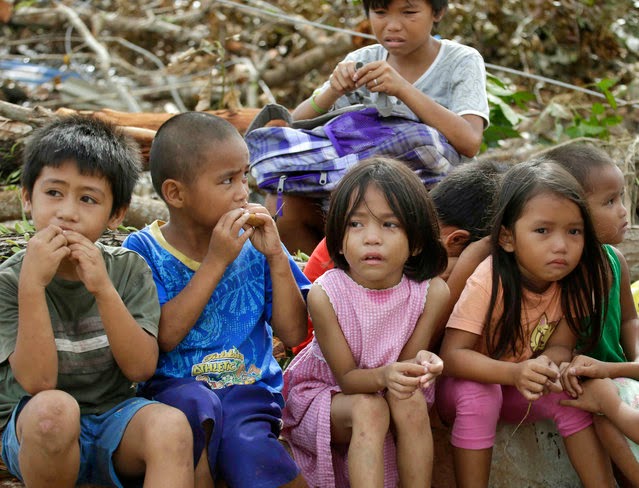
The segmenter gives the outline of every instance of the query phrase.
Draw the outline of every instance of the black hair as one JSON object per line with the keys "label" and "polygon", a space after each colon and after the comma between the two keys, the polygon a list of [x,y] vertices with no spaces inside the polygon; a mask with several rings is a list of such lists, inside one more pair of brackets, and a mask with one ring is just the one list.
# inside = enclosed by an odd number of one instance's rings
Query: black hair
{"label": "black hair", "polygon": [[571,173],[582,185],[586,193],[592,193],[594,186],[591,176],[591,172],[595,169],[600,169],[609,166],[616,166],[616,164],[606,152],[590,144],[575,143],[571,143],[566,145],[556,147],[544,154],[544,157],[555,161]]}
{"label": "black hair", "polygon": [[130,204],[133,191],[141,170],[140,148],[135,141],[111,123],[92,117],[74,115],[56,119],[42,127],[35,130],[27,139],[24,150],[24,162],[21,183],[30,199],[35,182],[44,167],[58,167],[67,162],[74,162],[77,166],[80,174],[102,176],[108,181],[113,195],[111,215]]}
{"label": "black hair", "polygon": [[[386,9],[390,4],[394,0],[363,0],[362,2],[367,18],[371,9],[381,8]],[[448,8],[448,0],[422,0],[430,5],[433,10],[433,14],[436,16]]]}
{"label": "black hair", "polygon": [[181,113],[165,121],[157,131],[152,143],[149,160],[150,173],[155,191],[162,199],[162,184],[168,179],[172,179],[189,184],[198,176],[202,164],[209,160],[208,156],[215,150],[216,144],[221,144],[235,137],[243,140],[236,127],[226,120],[213,114],[192,111]]}
{"label": "black hair", "polygon": [[506,170],[507,165],[488,160],[465,164],[456,168],[439,182],[430,192],[440,224],[457,227],[470,233],[469,243],[489,235],[494,213],[495,202],[499,189],[501,177]]}
{"label": "black hair", "polygon": [[345,235],[352,215],[364,198],[366,190],[370,185],[374,185],[384,194],[389,206],[406,232],[410,256],[404,265],[404,273],[407,277],[417,281],[422,281],[438,275],[444,271],[447,265],[447,254],[440,240],[439,231],[435,210],[428,192],[417,175],[402,162],[387,158],[377,157],[362,161],[352,168],[342,179],[332,194],[326,222],[326,240],[328,252],[336,267],[348,271],[349,265],[341,252]]}
{"label": "black hair", "polygon": [[[580,211],[584,226],[584,246],[580,261],[574,270],[560,281],[562,312],[570,328],[578,337],[583,336],[586,326],[583,322],[590,322],[591,327],[586,348],[592,347],[599,339],[602,325],[601,320],[604,316],[607,304],[608,286],[605,255],[595,233],[583,194],[583,189],[574,177],[554,161],[543,159],[516,164],[503,176],[496,215],[491,236],[492,250],[492,291],[488,312],[485,319],[487,325],[486,344],[490,356],[498,359],[508,352],[518,356],[524,339],[521,321],[523,291],[522,278],[514,253],[506,252],[499,244],[501,228],[514,232],[515,225],[521,216],[527,203],[535,196],[548,193],[564,198],[576,204]],[[500,289],[503,294],[503,309],[500,317],[493,320]]]}

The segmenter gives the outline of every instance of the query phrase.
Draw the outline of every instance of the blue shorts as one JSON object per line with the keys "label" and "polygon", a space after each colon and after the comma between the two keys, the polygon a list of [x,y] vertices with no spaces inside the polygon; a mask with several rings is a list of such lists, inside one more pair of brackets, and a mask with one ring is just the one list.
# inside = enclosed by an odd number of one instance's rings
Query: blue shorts
{"label": "blue shorts", "polygon": [[[100,415],[82,415],[80,422],[80,469],[77,484],[93,484],[122,487],[122,482],[118,479],[112,460],[112,455],[118,447],[130,420],[141,408],[154,402],[141,398],[132,398],[126,400],[110,410]],[[15,408],[2,436],[2,458],[9,471],[19,479],[23,481],[18,459],[20,446],[16,434],[16,424],[18,415],[31,397],[23,397]]]}
{"label": "blue shorts", "polygon": [[221,389],[211,389],[205,383],[189,378],[179,379],[164,379],[147,381],[142,389],[141,394],[179,409],[187,416],[194,435],[194,463],[199,462],[206,440],[205,425],[208,421],[212,427],[212,433],[208,443],[208,461],[213,476],[225,480],[229,486],[251,488],[276,488],[291,481],[299,474],[299,469],[278,438],[281,427],[281,408],[275,395],[265,388],[254,384],[232,386]]}

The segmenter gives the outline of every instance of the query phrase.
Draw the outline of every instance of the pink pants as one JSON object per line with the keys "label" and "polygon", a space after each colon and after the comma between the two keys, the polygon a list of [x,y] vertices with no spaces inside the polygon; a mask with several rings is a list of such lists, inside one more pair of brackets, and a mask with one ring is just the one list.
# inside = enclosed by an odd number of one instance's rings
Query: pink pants
{"label": "pink pants", "polygon": [[544,419],[553,419],[561,436],[565,438],[586,428],[592,424],[592,417],[590,413],[577,408],[559,405],[559,400],[570,398],[565,392],[548,394],[533,402],[530,412],[526,415],[529,403],[515,387],[495,384],[487,384],[451,377],[441,377],[437,383],[436,396],[436,404],[440,417],[445,424],[452,424],[451,444],[458,448],[475,450],[489,448],[494,445],[497,424],[499,420],[517,424],[525,418],[524,422],[529,423]]}

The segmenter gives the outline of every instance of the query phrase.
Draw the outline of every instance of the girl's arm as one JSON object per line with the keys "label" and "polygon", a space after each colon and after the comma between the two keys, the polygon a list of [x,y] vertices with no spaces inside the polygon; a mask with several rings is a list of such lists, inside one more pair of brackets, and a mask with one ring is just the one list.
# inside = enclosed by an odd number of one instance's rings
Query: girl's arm
{"label": "girl's arm", "polygon": [[385,93],[398,98],[424,123],[440,131],[460,154],[472,158],[479,151],[483,137],[484,119],[477,115],[469,114],[460,116],[444,107],[417,88],[386,61],[373,61],[365,65],[354,73],[357,87],[366,86],[370,92]]}
{"label": "girl's arm", "polygon": [[325,291],[318,285],[314,283],[308,295],[308,306],[315,331],[315,335],[323,354],[341,389],[344,394],[371,393],[378,392],[386,388],[392,388],[395,392],[404,391],[408,396],[419,386],[419,376],[427,372],[423,366],[407,362],[401,363],[395,363],[378,368],[362,369],[358,368],[351,351],[345,338],[332,305]]}
{"label": "girl's arm", "polygon": [[471,114],[458,115],[439,104],[411,84],[406,81],[406,86],[395,95],[403,101],[423,123],[433,127],[441,132],[455,149],[461,154],[468,157],[472,157],[476,155],[480,148],[483,136],[484,120],[479,116]]}
{"label": "girl's arm", "polygon": [[628,266],[622,253],[615,249],[621,266],[620,289],[621,320],[620,329],[620,342],[628,362],[605,362],[583,355],[576,356],[567,367],[562,370],[562,383],[566,391],[574,397],[583,394],[583,387],[580,383],[579,377],[596,378],[612,378],[623,377],[639,379],[639,322],[631,291]]}
{"label": "girl's arm", "polygon": [[[483,260],[484,261],[490,254],[491,246],[490,241],[490,237],[487,236],[470,244],[462,251],[455,264],[446,281],[450,294],[447,309],[444,314],[447,320],[454,308],[469,278]],[[445,322],[437,329],[432,343],[437,344],[440,342],[444,332]]]}
{"label": "girl's arm", "polygon": [[545,349],[541,354],[549,358],[554,364],[558,366],[563,363],[571,360],[574,349],[576,345],[577,339],[565,319],[561,319],[555,330],[551,335],[547,342]]}
{"label": "girl's arm", "polygon": [[323,90],[314,92],[309,98],[304,101],[293,110],[292,115],[293,120],[304,120],[313,118],[328,112],[338,99],[346,93],[352,91],[356,88],[354,79],[356,62],[345,60],[337,64],[329,79],[330,84]]}
{"label": "girl's arm", "polygon": [[448,309],[449,291],[445,282],[440,278],[433,278],[430,284],[426,301],[423,312],[417,322],[414,331],[399,355],[398,361],[414,360],[420,350],[425,350],[432,349],[433,345],[433,340],[439,335],[438,332],[444,327],[448,317],[446,313]]}
{"label": "girl's arm", "polygon": [[457,377],[483,383],[507,385],[515,386],[527,400],[532,401],[538,399],[543,393],[549,379],[557,377],[556,368],[551,365],[549,359],[543,356],[518,363],[493,359],[475,350],[477,342],[481,337],[476,334],[459,329],[448,327],[445,333],[440,355],[444,363],[444,374],[448,376]]}
{"label": "girl's arm", "polygon": [[576,399],[566,400],[559,401],[563,405],[576,407],[597,414],[601,414],[605,416],[627,437],[634,441],[635,443],[639,443],[639,412],[631,407],[620,399],[617,388],[610,379],[595,379],[587,382],[584,386],[584,393]]}
{"label": "girl's arm", "polygon": [[460,154],[469,157],[475,156],[480,148],[483,136],[484,118],[471,114],[460,116],[442,106],[410,83],[385,61],[373,61],[356,71],[354,61],[344,61],[338,64],[330,78],[330,85],[322,91],[315,93],[296,108],[292,114],[293,120],[300,120],[312,118],[327,112],[342,95],[364,85],[372,92],[381,92],[397,97],[424,123],[440,131]]}

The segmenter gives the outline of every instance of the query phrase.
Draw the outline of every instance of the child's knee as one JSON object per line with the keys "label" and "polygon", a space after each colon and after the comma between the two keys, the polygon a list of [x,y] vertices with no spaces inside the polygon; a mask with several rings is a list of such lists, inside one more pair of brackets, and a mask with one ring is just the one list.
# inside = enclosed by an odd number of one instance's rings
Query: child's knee
{"label": "child's knee", "polygon": [[390,420],[390,410],[389,405],[385,398],[380,395],[374,394],[358,394],[353,396],[352,419],[354,429],[360,426],[368,430],[376,426],[385,432],[388,428]]}
{"label": "child's knee", "polygon": [[564,391],[559,393],[551,393],[542,397],[547,403],[547,407],[549,414],[545,416],[552,418],[561,436],[565,438],[581,431],[591,426],[593,422],[593,418],[592,414],[584,410],[575,407],[559,405],[559,401],[570,398]]}
{"label": "child's knee", "polygon": [[488,384],[484,384],[468,381],[463,381],[460,388],[451,388],[450,391],[441,391],[444,401],[438,401],[438,408],[441,414],[443,412],[442,418],[450,419],[452,413],[453,418],[463,417],[468,419],[475,418],[478,422],[494,424],[495,427],[499,419],[503,400],[503,395],[500,385]]}
{"label": "child's knee", "polygon": [[71,442],[76,442],[80,433],[80,410],[77,402],[71,395],[59,390],[48,390],[37,394],[29,400],[20,413],[17,423],[17,437],[21,444],[25,441],[37,443],[50,451],[61,450]]}
{"label": "child's knee", "polygon": [[404,399],[398,399],[391,396],[387,396],[389,406],[394,425],[398,428],[405,426],[409,429],[416,431],[421,431],[430,427],[429,415],[428,410],[428,405],[424,396],[421,391],[416,391],[411,397]]}
{"label": "child's knee", "polygon": [[156,449],[166,452],[165,448],[171,451],[191,453],[193,449],[193,436],[189,422],[185,414],[181,411],[177,409],[166,405],[157,404],[147,407],[154,409],[147,417],[144,429],[144,434],[147,445],[152,446]]}

